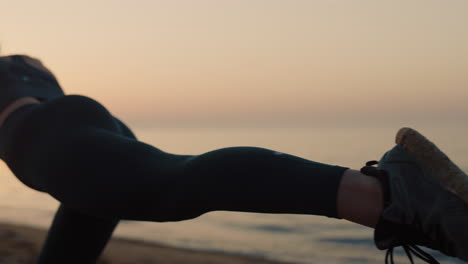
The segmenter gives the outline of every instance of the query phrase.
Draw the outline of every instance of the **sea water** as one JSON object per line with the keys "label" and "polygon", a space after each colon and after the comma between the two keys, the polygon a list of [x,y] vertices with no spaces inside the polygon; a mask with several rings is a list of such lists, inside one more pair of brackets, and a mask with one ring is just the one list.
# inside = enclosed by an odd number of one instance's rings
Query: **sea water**
{"label": "sea water", "polygon": [[[372,229],[345,221],[324,217],[306,215],[241,213],[237,212],[211,212],[193,220],[168,223],[159,223],[132,221],[122,221],[115,232],[115,236],[156,242],[179,247],[247,255],[298,263],[384,263],[385,252],[377,250],[372,242],[373,233]],[[401,124],[389,124],[382,122],[373,125],[365,122],[359,124],[306,127],[250,127],[246,128],[226,127],[177,127],[168,128],[141,126],[131,126],[135,133],[140,140],[153,145],[165,151],[178,154],[198,154],[223,147],[238,146],[257,146],[291,154],[316,161],[359,169],[366,161],[380,158],[383,153],[394,145],[394,135]],[[49,226],[58,203],[48,195],[31,190],[20,183],[11,173],[5,164],[0,163],[0,221],[43,227]],[[458,164],[466,171],[468,167],[468,126],[460,122],[447,122],[442,125],[426,122],[415,127],[437,144]],[[435,252],[431,251],[442,263],[462,263]],[[397,251],[396,258],[402,260],[405,252]]]}

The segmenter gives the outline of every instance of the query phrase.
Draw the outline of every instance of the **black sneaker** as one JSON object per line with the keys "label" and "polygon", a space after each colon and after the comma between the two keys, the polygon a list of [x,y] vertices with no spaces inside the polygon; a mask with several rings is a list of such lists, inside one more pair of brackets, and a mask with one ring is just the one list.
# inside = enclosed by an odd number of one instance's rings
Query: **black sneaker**
{"label": "black sneaker", "polygon": [[[384,190],[385,204],[374,233],[374,240],[378,249],[387,250],[386,263],[393,263],[393,249],[401,245],[413,264],[412,254],[419,257],[428,263],[440,263],[417,246],[423,246],[437,250],[449,256],[456,257],[468,262],[468,203],[463,200],[463,189],[453,186],[453,182],[461,182],[465,180],[465,174],[442,153],[436,146],[412,129],[404,128],[397,135],[397,145],[383,156],[379,162],[373,161],[367,163],[360,171],[364,174],[376,177],[381,181]],[[452,175],[448,178],[446,174]]]}

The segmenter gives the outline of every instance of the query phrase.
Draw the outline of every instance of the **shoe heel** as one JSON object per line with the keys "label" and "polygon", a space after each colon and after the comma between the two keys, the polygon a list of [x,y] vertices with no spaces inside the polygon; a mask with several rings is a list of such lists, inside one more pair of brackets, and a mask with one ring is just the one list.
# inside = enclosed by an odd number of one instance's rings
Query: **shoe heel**
{"label": "shoe heel", "polygon": [[401,128],[396,135],[396,144],[400,145],[417,159],[421,166],[423,168],[440,181],[443,186],[453,192],[468,204],[468,176],[455,164],[434,144],[416,130],[409,128]]}

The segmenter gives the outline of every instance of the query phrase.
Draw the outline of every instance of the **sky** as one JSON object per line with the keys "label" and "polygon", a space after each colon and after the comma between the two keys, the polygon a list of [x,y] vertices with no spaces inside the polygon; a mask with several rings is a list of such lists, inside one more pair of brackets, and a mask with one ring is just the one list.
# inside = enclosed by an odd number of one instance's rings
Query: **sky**
{"label": "sky", "polygon": [[67,94],[82,94],[98,100],[117,116],[129,122],[141,123],[228,122],[234,123],[265,121],[280,122],[294,120],[300,123],[316,118],[357,118],[361,116],[395,118],[410,116],[430,119],[436,116],[456,116],[463,119],[468,113],[468,15],[468,0],[400,0],[385,1],[365,0],[308,0],[169,0],[165,1],[149,0],[86,0],[76,1],[48,0],[34,1],[18,0],[12,1],[0,0],[2,12],[0,19],[0,40],[3,54],[28,54],[42,60],[56,75]]}

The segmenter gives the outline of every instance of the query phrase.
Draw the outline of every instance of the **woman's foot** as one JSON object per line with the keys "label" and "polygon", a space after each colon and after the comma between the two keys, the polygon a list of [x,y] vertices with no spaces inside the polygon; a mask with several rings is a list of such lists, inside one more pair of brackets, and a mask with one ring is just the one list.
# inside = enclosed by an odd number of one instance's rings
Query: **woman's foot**
{"label": "woman's foot", "polygon": [[[464,201],[459,193],[454,192],[450,177],[443,177],[445,173],[453,173],[454,168],[448,158],[434,145],[413,130],[404,129],[397,134],[397,145],[385,154],[378,163],[378,167],[372,167],[378,162],[369,162],[361,171],[362,173],[379,178],[386,194],[385,205],[375,229],[374,238],[376,245],[379,249],[388,249],[386,259],[393,260],[392,255],[394,247],[402,246],[412,260],[410,252],[430,263],[438,263],[433,257],[419,249],[416,245],[420,245],[441,251],[445,254],[468,261],[468,204]],[[464,177],[459,170],[453,177]],[[427,150],[433,150],[429,156]]]}

